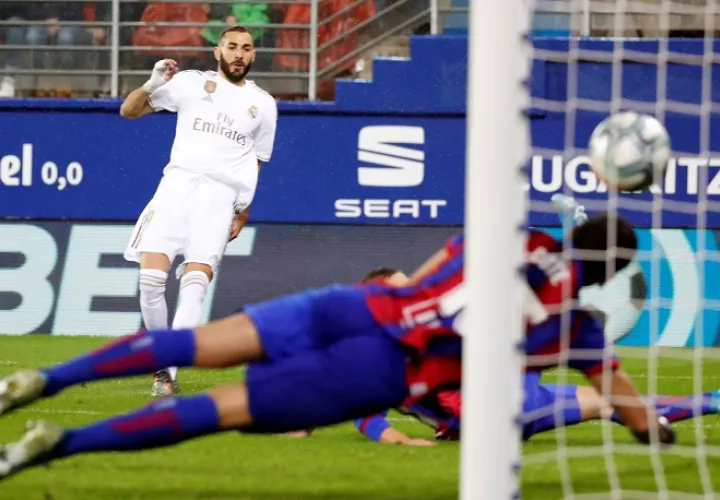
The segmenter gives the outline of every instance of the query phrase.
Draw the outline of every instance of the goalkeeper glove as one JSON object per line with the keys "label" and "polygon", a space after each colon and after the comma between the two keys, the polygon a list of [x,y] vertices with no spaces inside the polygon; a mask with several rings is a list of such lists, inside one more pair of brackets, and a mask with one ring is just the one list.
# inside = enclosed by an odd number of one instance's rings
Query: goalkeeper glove
{"label": "goalkeeper glove", "polygon": [[571,215],[575,225],[579,226],[583,224],[588,220],[588,216],[585,212],[585,207],[577,202],[573,197],[564,195],[559,193],[557,193],[552,196],[551,200],[562,222],[563,222],[566,216]]}

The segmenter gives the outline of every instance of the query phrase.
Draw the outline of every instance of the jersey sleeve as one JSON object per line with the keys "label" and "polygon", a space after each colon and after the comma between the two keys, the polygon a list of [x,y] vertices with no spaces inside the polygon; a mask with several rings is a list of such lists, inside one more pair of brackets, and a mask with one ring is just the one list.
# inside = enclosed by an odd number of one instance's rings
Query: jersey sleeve
{"label": "jersey sleeve", "polygon": [[384,412],[363,418],[355,420],[354,423],[357,429],[368,438],[376,442],[379,442],[383,432],[387,429],[391,427],[387,419],[388,410],[385,410]]}
{"label": "jersey sleeve", "polygon": [[452,236],[446,243],[445,248],[449,253],[451,253],[459,248],[464,245],[464,234],[460,234]]}
{"label": "jersey sleeve", "polygon": [[179,108],[181,97],[181,90],[188,77],[188,72],[183,71],[174,75],[172,79],[160,87],[148,97],[148,102],[155,111],[164,110],[172,112],[177,112]]}
{"label": "jersey sleeve", "polygon": [[[570,321],[564,321],[562,315],[554,315],[541,324],[532,326],[527,331],[525,342],[525,351],[528,356],[549,356],[553,359],[561,353],[563,332],[566,328],[570,327],[570,338],[568,367],[581,371],[587,376],[591,376],[601,372],[604,366],[605,335],[602,327],[597,320],[584,311],[572,311]],[[532,361],[527,362],[529,368],[545,368],[557,365],[557,361],[548,359],[538,365]],[[617,369],[619,365],[615,355],[611,355],[606,358],[612,371]]]}
{"label": "jersey sleeve", "polygon": [[526,319],[531,326],[542,323],[552,316],[570,308],[579,291],[579,284],[581,279],[578,267],[572,264],[568,266],[559,252],[558,242],[544,233],[535,231],[529,236],[526,262],[523,267],[526,282],[524,303]]}
{"label": "jersey sleeve", "polygon": [[278,114],[276,101],[272,98],[269,98],[261,110],[260,117],[261,122],[258,128],[254,139],[257,159],[262,162],[269,162],[272,156],[277,126],[277,118]]}
{"label": "jersey sleeve", "polygon": [[571,354],[569,363],[569,367],[581,371],[588,377],[602,372],[605,365],[605,360],[609,364],[612,371],[616,370],[619,366],[618,360],[613,353],[604,359],[604,355],[606,344],[604,331],[602,326],[596,319],[586,312],[581,312],[577,314],[577,329],[574,333],[570,346]]}

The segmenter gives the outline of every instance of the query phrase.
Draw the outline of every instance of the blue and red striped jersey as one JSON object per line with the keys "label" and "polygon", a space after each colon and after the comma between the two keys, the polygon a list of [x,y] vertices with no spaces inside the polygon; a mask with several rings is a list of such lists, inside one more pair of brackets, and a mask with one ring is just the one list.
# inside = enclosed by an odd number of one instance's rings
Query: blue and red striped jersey
{"label": "blue and red striped jersey", "polygon": [[386,332],[408,348],[410,354],[408,364],[408,385],[412,399],[419,398],[437,389],[458,387],[461,379],[461,338],[456,332],[456,321],[464,309],[465,303],[463,281],[464,257],[464,237],[458,234],[446,243],[446,256],[436,267],[416,284],[405,287],[392,287],[380,281],[364,285],[366,301],[371,314]]}
{"label": "blue and red striped jersey", "polygon": [[[413,417],[430,426],[435,430],[435,438],[445,440],[458,440],[460,436],[461,404],[461,394],[459,390],[448,390],[430,394],[421,400],[398,408],[398,411],[406,415]],[[383,432],[391,426],[387,419],[388,410],[377,414],[355,420],[354,424],[359,431],[374,441],[380,441]]]}
{"label": "blue and red striped jersey", "polygon": [[406,287],[395,287],[388,285],[383,281],[372,282],[364,285],[366,301],[370,311],[377,322],[391,335],[405,345],[423,353],[437,336],[449,335],[456,336],[453,331],[456,318],[462,311],[465,305],[463,282],[464,256],[464,240],[461,234],[450,239],[445,246],[447,255],[431,272],[417,283]]}
{"label": "blue and red striped jersey", "polygon": [[[577,305],[579,292],[582,285],[582,267],[580,263],[572,261],[568,264],[563,260],[561,243],[545,233],[534,230],[529,233],[527,244],[527,259],[524,269],[528,288],[525,300],[526,329],[525,350],[529,357],[527,365],[528,370],[541,370],[559,365],[563,355],[568,356],[568,366],[590,375],[602,371],[605,345],[604,330],[597,320]],[[619,364],[613,355],[608,360],[614,370]]]}
{"label": "blue and red striped jersey", "polygon": [[[407,380],[411,395],[405,405],[410,405],[432,392],[457,388],[461,385],[462,342],[459,330],[459,322],[467,301],[463,278],[464,266],[464,237],[458,234],[446,243],[446,256],[430,273],[416,284],[406,287],[393,287],[380,281],[363,285],[366,301],[371,314],[386,332],[408,348],[409,355]],[[578,308],[576,303],[582,283],[582,265],[577,262],[566,263],[563,259],[561,243],[545,233],[534,230],[528,234],[525,270],[526,280],[525,311],[526,327],[525,350],[529,357],[528,370],[542,370],[556,366],[567,354],[569,366],[590,375],[602,370],[605,345],[604,332],[601,325],[588,313]],[[617,368],[617,360],[611,355],[608,360],[613,368]]]}

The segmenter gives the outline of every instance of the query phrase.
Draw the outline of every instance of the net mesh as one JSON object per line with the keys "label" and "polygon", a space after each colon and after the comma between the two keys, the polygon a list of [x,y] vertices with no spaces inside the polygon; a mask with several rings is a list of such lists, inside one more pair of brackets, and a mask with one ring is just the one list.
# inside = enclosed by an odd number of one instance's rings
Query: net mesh
{"label": "net mesh", "polygon": [[[557,215],[549,196],[559,191],[574,197],[591,213],[619,213],[632,221],[639,233],[640,249],[633,264],[603,288],[586,290],[579,303],[601,317],[622,365],[642,392],[654,401],[659,395],[696,396],[687,410],[699,413],[709,394],[720,389],[720,356],[716,349],[720,311],[719,249],[717,235],[720,187],[719,163],[711,156],[720,149],[719,107],[720,73],[715,73],[720,47],[715,35],[720,23],[720,7],[715,0],[582,0],[578,1],[536,1],[536,11],[563,13],[570,18],[571,38],[534,39],[531,118],[533,157],[528,179],[531,196],[531,226],[557,226]],[[720,453],[717,416],[690,419],[675,424],[679,442],[669,449],[637,444],[626,430],[606,418],[576,427],[560,427],[552,434],[529,441],[523,451],[523,495],[528,498],[659,498],[663,499],[720,498]],[[645,193],[615,193],[591,175],[586,155],[589,135],[602,118],[621,110],[633,110],[654,115],[668,127],[674,152],[663,184]],[[575,372],[561,368],[543,380],[563,385],[585,383]],[[530,420],[553,414],[561,424],[568,402],[559,398],[552,407],[542,408],[529,415]],[[547,487],[551,474],[558,474],[559,492]],[[563,342],[569,342],[569,321],[563,321]]]}

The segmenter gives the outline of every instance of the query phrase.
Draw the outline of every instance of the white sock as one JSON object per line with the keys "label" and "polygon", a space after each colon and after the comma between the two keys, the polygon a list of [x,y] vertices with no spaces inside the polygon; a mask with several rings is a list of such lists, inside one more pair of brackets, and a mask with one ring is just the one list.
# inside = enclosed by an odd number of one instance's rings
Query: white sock
{"label": "white sock", "polygon": [[[182,276],[180,283],[177,308],[172,325],[173,329],[193,328],[198,325],[201,318],[203,306],[203,302],[207,292],[209,284],[209,278],[203,271],[190,271]],[[177,367],[169,367],[171,379],[175,380],[177,373]]]}
{"label": "white sock", "polygon": [[145,328],[149,330],[156,329],[166,329],[168,326],[168,312],[165,297],[165,286],[168,274],[162,271],[154,269],[146,269],[140,271],[139,285],[140,293],[140,302],[141,312]]}

